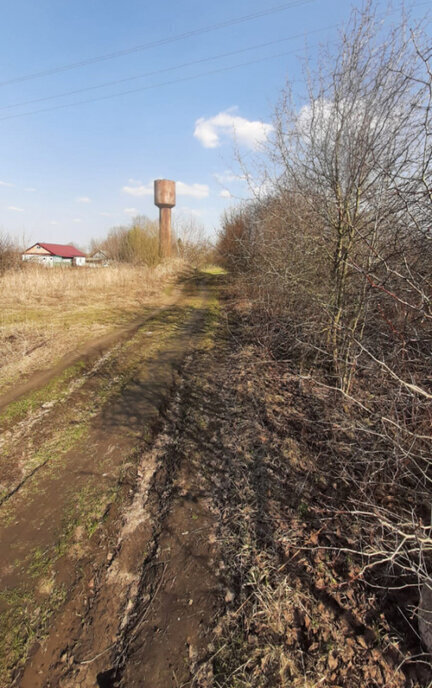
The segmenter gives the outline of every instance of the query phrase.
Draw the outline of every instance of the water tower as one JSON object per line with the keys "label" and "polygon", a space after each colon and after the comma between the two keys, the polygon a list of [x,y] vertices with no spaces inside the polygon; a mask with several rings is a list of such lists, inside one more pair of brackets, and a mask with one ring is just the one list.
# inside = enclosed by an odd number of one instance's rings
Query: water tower
{"label": "water tower", "polygon": [[171,227],[171,209],[176,205],[176,199],[175,182],[170,180],[162,179],[154,180],[154,199],[155,205],[159,207],[160,211],[159,230],[159,250],[161,258],[166,258],[170,257],[172,248]]}

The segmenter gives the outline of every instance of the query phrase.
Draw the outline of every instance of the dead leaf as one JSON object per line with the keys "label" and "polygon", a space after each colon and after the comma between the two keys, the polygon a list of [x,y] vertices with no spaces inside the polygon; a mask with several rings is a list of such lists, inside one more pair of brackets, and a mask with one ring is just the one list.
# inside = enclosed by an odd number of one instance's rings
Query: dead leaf
{"label": "dead leaf", "polygon": [[334,654],[330,654],[328,657],[328,666],[331,671],[335,670],[338,666],[338,662],[336,658],[332,655]]}

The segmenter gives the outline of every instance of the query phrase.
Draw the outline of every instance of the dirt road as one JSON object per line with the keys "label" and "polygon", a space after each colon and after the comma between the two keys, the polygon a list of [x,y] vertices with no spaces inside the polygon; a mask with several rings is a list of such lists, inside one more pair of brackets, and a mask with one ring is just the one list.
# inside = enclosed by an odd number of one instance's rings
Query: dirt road
{"label": "dirt road", "polygon": [[[1,686],[115,686],[124,656],[130,656],[138,638],[151,627],[151,636],[142,642],[153,644],[145,674],[152,678],[162,672],[166,686],[181,678],[185,670],[184,648],[192,664],[205,635],[205,624],[211,616],[216,582],[212,569],[212,516],[190,466],[179,469],[175,437],[164,434],[166,408],[172,413],[181,394],[183,374],[195,352],[211,345],[217,320],[216,277],[209,274],[187,276],[174,303],[64,359],[63,365],[39,375],[2,401],[0,538]],[[29,394],[47,396],[47,388],[53,397],[39,406],[26,403]],[[172,635],[182,656],[176,657],[168,638]],[[158,628],[165,629],[158,646]],[[178,633],[184,634],[184,643],[178,641]]]}

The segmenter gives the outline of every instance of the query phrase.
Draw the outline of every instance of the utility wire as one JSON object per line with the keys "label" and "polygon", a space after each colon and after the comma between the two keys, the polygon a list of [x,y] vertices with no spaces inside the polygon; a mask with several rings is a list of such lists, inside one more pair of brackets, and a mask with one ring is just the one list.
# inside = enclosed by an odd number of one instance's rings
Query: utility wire
{"label": "utility wire", "polygon": [[291,2],[280,5],[274,6],[265,10],[242,16],[196,29],[169,37],[142,44],[126,49],[97,56],[76,62],[25,75],[0,82],[0,86],[9,85],[15,83],[27,81],[62,72],[68,71],[100,62],[110,60],[127,55],[172,43],[244,23],[249,21],[285,11],[297,7],[317,1],[315,0],[291,0]]}
{"label": "utility wire", "polygon": [[[106,100],[147,90],[194,80],[199,78],[233,70],[237,68],[297,53],[298,49],[292,51],[284,52],[233,65],[186,77],[181,77],[177,79],[98,97],[31,111],[0,117],[0,121],[8,120],[40,113],[58,110],[73,106]],[[324,28],[265,43],[231,52],[198,60],[132,77],[79,89],[65,93],[5,106],[0,106],[0,110],[21,106],[27,104],[35,103],[75,94],[126,82],[152,75],[159,74],[241,53],[316,33],[320,31],[334,29],[335,24]],[[297,2],[271,9],[263,12],[232,20],[235,23],[278,11],[300,4],[305,4],[316,0],[298,0]],[[415,3],[411,8],[429,5],[430,0],[426,2]],[[174,37],[166,41],[179,40],[187,35],[183,34],[179,37]],[[199,31],[210,31],[212,27],[208,27]],[[66,69],[75,67],[66,65]],[[76,67],[84,63],[76,63]],[[222,24],[216,25],[219,29]],[[95,60],[104,59],[103,58],[95,58]],[[195,35],[196,31],[190,33]],[[113,53],[112,57],[118,55]],[[225,21],[224,25],[229,24]],[[110,58],[105,56],[106,60]],[[139,49],[135,48],[130,51]]]}
{"label": "utility wire", "polygon": [[276,54],[221,68],[204,72],[186,77],[177,78],[172,80],[156,84],[148,85],[138,88],[98,97],[50,107],[17,114],[8,115],[4,117],[0,117],[0,121],[18,118],[40,113],[58,110],[78,105],[91,103],[111,99],[119,96],[126,95],[176,84],[183,82],[191,81],[206,76],[214,75],[224,72],[230,71],[237,68],[259,63],[265,61],[298,53],[298,49]]}
{"label": "utility wire", "polygon": [[164,68],[112,81],[108,81],[94,85],[39,98],[29,100],[7,105],[0,106],[0,111],[38,103],[74,95],[99,89],[118,85],[151,76],[153,76],[220,59],[234,56],[240,54],[286,42],[324,31],[337,28],[337,24],[294,35],[284,38],[258,44],[241,49],[203,58]]}

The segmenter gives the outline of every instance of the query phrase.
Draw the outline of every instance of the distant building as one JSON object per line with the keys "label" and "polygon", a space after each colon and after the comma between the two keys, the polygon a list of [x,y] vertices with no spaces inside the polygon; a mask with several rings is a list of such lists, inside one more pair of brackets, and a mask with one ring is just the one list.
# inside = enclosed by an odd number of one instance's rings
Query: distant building
{"label": "distant building", "polygon": [[107,267],[111,261],[108,256],[103,250],[97,249],[87,257],[87,264],[91,267]]}
{"label": "distant building", "polygon": [[62,266],[84,266],[86,263],[86,255],[82,252],[73,246],[38,242],[22,253],[22,260],[36,262],[51,267],[59,265]]}

